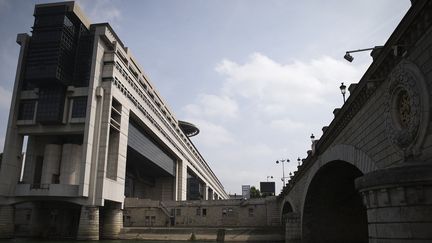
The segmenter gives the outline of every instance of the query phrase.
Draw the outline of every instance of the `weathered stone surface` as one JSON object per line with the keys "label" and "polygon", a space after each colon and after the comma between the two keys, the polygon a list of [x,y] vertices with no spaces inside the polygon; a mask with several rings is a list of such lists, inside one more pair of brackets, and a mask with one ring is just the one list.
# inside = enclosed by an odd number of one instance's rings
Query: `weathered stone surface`
{"label": "weathered stone surface", "polygon": [[99,207],[87,206],[82,206],[78,229],[77,238],[79,240],[99,240]]}
{"label": "weathered stone surface", "polygon": [[4,205],[0,206],[0,239],[8,238],[12,238],[13,237],[14,229],[14,207],[12,206],[7,205]]}

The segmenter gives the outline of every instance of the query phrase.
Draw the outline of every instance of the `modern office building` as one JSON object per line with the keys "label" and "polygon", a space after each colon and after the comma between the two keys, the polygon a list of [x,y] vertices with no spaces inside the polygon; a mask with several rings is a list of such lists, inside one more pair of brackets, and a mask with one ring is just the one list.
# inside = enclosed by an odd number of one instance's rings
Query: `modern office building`
{"label": "modern office building", "polygon": [[[122,226],[122,207],[125,197],[132,197],[156,200],[207,200],[228,198],[223,186],[189,138],[200,131],[192,124],[177,120],[135,59],[108,23],[91,24],[73,1],[36,5],[34,13],[35,20],[32,35],[18,33],[17,42],[21,47],[9,116],[3,159],[0,170],[0,238],[12,236],[15,230],[24,235],[76,237],[82,239],[114,238]],[[13,219],[21,221],[20,227],[14,227]],[[22,157],[23,147],[26,157]]]}

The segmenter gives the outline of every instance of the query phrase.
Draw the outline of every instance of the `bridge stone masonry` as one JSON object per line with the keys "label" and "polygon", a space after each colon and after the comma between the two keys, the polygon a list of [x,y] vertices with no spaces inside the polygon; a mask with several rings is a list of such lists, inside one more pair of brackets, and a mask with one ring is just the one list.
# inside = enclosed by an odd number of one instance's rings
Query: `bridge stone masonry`
{"label": "bridge stone masonry", "polygon": [[286,228],[286,242],[372,242],[432,242],[432,144],[431,107],[432,83],[432,1],[419,0],[413,1],[410,9],[382,48],[377,48],[372,51],[373,62],[358,83],[349,86],[350,96],[341,109],[336,109],[334,119],[328,127],[324,127],[322,137],[312,143],[312,148],[281,193],[281,216]]}

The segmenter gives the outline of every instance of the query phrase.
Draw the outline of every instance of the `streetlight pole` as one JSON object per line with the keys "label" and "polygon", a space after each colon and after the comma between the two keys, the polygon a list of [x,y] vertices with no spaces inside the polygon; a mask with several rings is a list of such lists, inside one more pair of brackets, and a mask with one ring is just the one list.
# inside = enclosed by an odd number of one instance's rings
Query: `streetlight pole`
{"label": "streetlight pole", "polygon": [[280,159],[282,160],[277,160],[276,163],[277,164],[281,163],[282,165],[283,175],[282,179],[283,183],[283,188],[286,184],[285,183],[285,179],[284,166],[284,162],[290,162],[290,160],[288,159]]}

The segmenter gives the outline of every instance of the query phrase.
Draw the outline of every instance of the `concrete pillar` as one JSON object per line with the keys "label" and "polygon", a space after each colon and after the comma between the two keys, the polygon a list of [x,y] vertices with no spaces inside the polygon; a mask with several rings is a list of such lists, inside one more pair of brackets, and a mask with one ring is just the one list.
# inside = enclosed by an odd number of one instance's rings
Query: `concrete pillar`
{"label": "concrete pillar", "polygon": [[178,161],[177,164],[176,188],[177,190],[177,200],[186,200],[187,196],[187,167],[186,163],[182,161]]}
{"label": "concrete pillar", "polygon": [[9,113],[8,123],[4,143],[3,155],[0,170],[0,195],[4,196],[13,195],[15,192],[15,188],[21,171],[20,164],[22,154],[23,136],[18,133],[18,127],[16,126],[16,122],[19,108],[20,84],[22,84],[21,80],[23,76],[23,68],[26,51],[30,38],[28,34],[19,34],[16,39],[17,43],[21,45],[17,68]]}
{"label": "concrete pillar", "polygon": [[363,198],[363,202],[367,209],[368,220],[369,242],[420,242],[432,242],[432,164],[428,163],[407,163],[407,165],[403,166],[380,170],[365,175],[356,180],[356,187],[360,192]]}
{"label": "concrete pillar", "polygon": [[208,188],[209,188],[205,183],[204,185],[203,196],[203,200],[208,200]]}
{"label": "concrete pillar", "polygon": [[60,164],[62,147],[61,145],[53,144],[47,144],[45,147],[43,164],[41,180],[41,184],[52,184],[53,182],[53,175],[59,175],[60,171]]}
{"label": "concrete pillar", "polygon": [[81,145],[73,144],[64,144],[63,146],[62,153],[60,169],[60,184],[77,185],[79,184],[81,159],[82,147]]}
{"label": "concrete pillar", "polygon": [[4,205],[0,206],[0,239],[11,238],[13,237],[14,231],[14,207],[10,205]]}
{"label": "concrete pillar", "polygon": [[102,231],[101,238],[104,239],[118,239],[119,237],[120,232],[123,227],[123,213],[122,209],[112,208],[107,208],[105,209],[104,210],[104,214]]}
{"label": "concrete pillar", "polygon": [[293,213],[289,213],[286,215],[285,228],[285,242],[288,243],[296,243],[300,242],[301,238],[300,216],[298,213],[291,212]]}
{"label": "concrete pillar", "polygon": [[78,229],[77,238],[79,240],[99,240],[99,207],[95,206],[82,206],[81,211]]}

